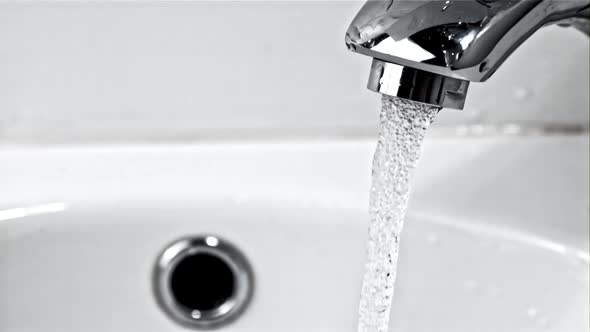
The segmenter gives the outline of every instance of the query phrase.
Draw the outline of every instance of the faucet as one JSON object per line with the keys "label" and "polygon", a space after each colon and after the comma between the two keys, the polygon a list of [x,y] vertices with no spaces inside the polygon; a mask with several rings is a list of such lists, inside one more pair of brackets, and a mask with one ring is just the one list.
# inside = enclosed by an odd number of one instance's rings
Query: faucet
{"label": "faucet", "polygon": [[346,34],[345,41],[349,50],[369,56],[373,58],[368,85],[369,90],[389,95],[446,108],[463,109],[470,82],[483,82],[490,78],[512,52],[537,30],[543,26],[551,24],[574,27],[586,33],[590,34],[590,0],[373,0],[369,0],[355,17]]}

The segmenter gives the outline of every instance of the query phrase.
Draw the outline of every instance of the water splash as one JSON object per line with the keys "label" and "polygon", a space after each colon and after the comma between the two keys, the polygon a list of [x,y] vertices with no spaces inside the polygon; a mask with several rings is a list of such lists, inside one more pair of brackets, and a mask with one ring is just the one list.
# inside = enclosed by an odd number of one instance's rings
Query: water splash
{"label": "water splash", "polygon": [[370,214],[368,250],[368,259],[362,287],[359,311],[358,332],[384,332],[388,330],[390,311],[394,290],[399,244],[399,237],[402,229],[409,196],[411,174],[419,158],[420,148],[427,129],[440,108],[393,97],[383,96],[380,118],[380,129],[379,138],[373,162],[372,184],[370,194]]}

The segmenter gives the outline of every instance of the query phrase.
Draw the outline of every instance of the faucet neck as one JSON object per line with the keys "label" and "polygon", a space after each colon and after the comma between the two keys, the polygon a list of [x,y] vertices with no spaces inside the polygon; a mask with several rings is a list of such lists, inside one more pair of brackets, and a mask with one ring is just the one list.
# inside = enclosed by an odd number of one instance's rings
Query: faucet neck
{"label": "faucet neck", "polygon": [[420,1],[388,0],[386,1],[368,1],[352,22],[346,34],[346,43],[350,50],[384,61],[464,80],[479,82],[488,79],[509,55],[533,33],[544,25],[556,23],[563,25],[573,25],[582,30],[587,30],[590,11],[590,0],[528,0],[524,1],[504,0],[436,0]]}
{"label": "faucet neck", "polygon": [[[346,44],[350,50],[374,58],[369,85],[370,89],[381,93],[398,96],[444,107],[462,108],[469,81],[483,82],[493,75],[508,56],[532,34],[541,27],[548,24],[572,25],[588,34],[590,11],[590,0],[421,0],[417,1],[399,0],[372,0],[367,2],[352,22],[346,34]],[[394,64],[404,67],[398,69]]]}

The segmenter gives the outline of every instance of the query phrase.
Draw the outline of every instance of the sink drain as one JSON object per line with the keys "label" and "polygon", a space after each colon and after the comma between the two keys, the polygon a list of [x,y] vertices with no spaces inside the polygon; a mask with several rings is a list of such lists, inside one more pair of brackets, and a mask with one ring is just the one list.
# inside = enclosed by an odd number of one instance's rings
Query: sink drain
{"label": "sink drain", "polygon": [[197,329],[206,329],[215,328],[226,324],[236,319],[244,310],[248,304],[253,290],[253,280],[252,271],[244,255],[232,244],[216,236],[201,236],[181,239],[168,246],[159,256],[154,273],[154,290],[156,298],[161,308],[175,321],[185,326]]}

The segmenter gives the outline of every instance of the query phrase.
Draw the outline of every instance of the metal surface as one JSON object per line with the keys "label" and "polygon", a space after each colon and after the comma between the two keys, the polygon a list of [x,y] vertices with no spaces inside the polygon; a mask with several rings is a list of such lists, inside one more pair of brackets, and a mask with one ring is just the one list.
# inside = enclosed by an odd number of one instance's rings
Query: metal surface
{"label": "metal surface", "polygon": [[[161,308],[175,321],[187,327],[198,329],[213,329],[233,321],[244,311],[250,300],[253,289],[253,273],[244,255],[235,247],[228,242],[215,236],[208,235],[181,239],[168,246],[161,254],[156,265],[153,278],[154,293]],[[186,307],[177,301],[172,292],[170,281],[175,268],[184,258],[200,253],[210,255],[219,258],[228,265],[234,277],[234,293],[223,303],[212,310],[196,310]]]}
{"label": "metal surface", "polygon": [[[582,31],[587,30],[590,13],[590,0],[537,0],[515,1],[493,0],[453,0],[405,1],[387,0],[385,1],[368,1],[353,20],[346,34],[345,41],[350,50],[382,61],[461,80],[480,82],[487,80],[513,51],[538,29],[544,25],[556,23],[567,26],[572,25]],[[420,85],[413,88],[420,89]]]}
{"label": "metal surface", "polygon": [[377,59],[373,59],[368,85],[369,90],[388,95],[395,96],[437,106],[448,108],[459,109],[463,108],[469,84],[469,82],[424,71],[412,68],[389,63]]}

